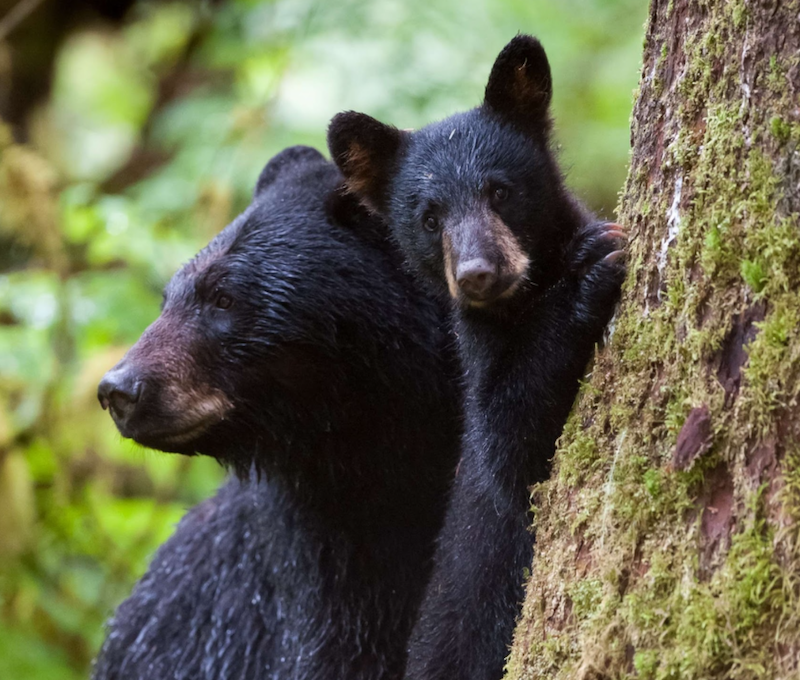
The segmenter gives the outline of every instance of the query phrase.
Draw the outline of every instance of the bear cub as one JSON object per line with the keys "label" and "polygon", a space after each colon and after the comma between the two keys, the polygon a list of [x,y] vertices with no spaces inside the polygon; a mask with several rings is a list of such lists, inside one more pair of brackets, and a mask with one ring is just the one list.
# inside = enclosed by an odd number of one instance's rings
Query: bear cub
{"label": "bear cub", "polygon": [[596,220],[566,189],[550,146],[551,73],[545,51],[535,38],[519,34],[496,57],[481,106],[410,133],[355,112],[339,113],[330,124],[328,139],[332,157],[345,175],[347,190],[387,223],[410,268],[440,297],[451,301],[466,389],[461,459],[436,553],[434,570],[410,642],[406,677],[416,680],[499,680],[523,596],[523,570],[531,565],[533,542],[529,531],[529,486],[546,478],[555,446],[576,395],[581,378],[615,306],[624,274],[622,255],[624,236],[619,227]]}
{"label": "bear cub", "polygon": [[407,642],[429,576],[435,539],[443,520],[447,493],[458,453],[461,396],[447,310],[404,273],[395,247],[378,236],[383,227],[354,200],[335,191],[343,181],[336,167],[311,148],[293,147],[273,158],[263,170],[251,205],[175,275],[166,287],[161,314],[99,385],[98,396],[123,435],[160,451],[211,455],[239,473],[212,498],[189,512],[129,597],[116,611],[94,669],[95,680],[168,678],[194,680],[240,680],[338,678],[373,680],[402,677]]}

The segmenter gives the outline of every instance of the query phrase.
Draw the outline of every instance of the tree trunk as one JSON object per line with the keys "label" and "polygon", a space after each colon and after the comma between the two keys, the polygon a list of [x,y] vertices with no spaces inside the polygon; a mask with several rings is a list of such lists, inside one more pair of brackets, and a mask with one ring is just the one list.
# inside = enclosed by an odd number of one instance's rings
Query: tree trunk
{"label": "tree trunk", "polygon": [[784,0],[653,0],[645,44],[642,77],[633,119],[631,168],[621,203],[619,221],[630,229],[629,273],[609,344],[599,356],[560,442],[551,480],[536,488],[536,557],[508,668],[509,678],[800,678],[800,224],[800,2]]}

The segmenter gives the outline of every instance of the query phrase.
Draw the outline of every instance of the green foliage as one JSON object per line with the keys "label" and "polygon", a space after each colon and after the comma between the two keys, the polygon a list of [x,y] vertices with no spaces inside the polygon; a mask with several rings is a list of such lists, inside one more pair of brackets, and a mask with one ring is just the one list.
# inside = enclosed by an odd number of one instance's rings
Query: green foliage
{"label": "green foliage", "polygon": [[[550,53],[555,81],[554,115],[570,184],[599,211],[610,216],[626,171],[631,90],[637,79],[644,6],[636,0],[571,0],[561,3],[532,3],[521,0],[366,1],[231,0],[216,3],[139,1],[119,27],[79,23],[57,51],[50,99],[28,119],[26,144],[16,143],[0,121],[0,678],[86,678],[88,664],[102,638],[102,625],[188,506],[211,494],[224,474],[214,462],[146,452],[121,439],[94,397],[98,380],[157,315],[162,288],[167,279],[247,203],[259,170],[270,156],[288,144],[307,143],[323,149],[327,122],[338,110],[359,109],[402,127],[414,127],[479,103],[492,60],[511,36],[520,31],[537,33]],[[577,481],[598,457],[592,441],[583,441],[580,464],[566,474]],[[601,594],[594,581],[573,595],[587,613],[597,607]],[[660,493],[660,479],[647,477],[644,491],[651,499]]]}

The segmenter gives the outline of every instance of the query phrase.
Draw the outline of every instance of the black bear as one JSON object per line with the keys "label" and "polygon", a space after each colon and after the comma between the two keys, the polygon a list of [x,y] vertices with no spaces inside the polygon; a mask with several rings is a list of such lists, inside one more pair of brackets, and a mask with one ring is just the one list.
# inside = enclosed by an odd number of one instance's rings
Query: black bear
{"label": "black bear", "polygon": [[546,477],[555,445],[579,387],[579,382],[615,306],[624,272],[621,256],[624,237],[618,226],[599,222],[568,193],[549,147],[551,79],[546,53],[535,38],[519,35],[504,48],[493,66],[482,105],[414,132],[401,131],[355,111],[337,115],[330,124],[328,140],[332,156],[344,174],[350,192],[386,221],[412,269],[442,295],[451,298],[466,389],[462,455],[436,554],[434,570],[410,642],[407,677],[416,680],[499,680],[523,594],[523,570],[532,563],[532,538],[528,532],[529,486]]}
{"label": "black bear", "polygon": [[343,181],[338,169],[313,149],[298,147],[281,152],[261,173],[252,205],[175,275],[166,288],[161,315],[102,381],[97,394],[124,436],[163,451],[213,456],[239,473],[213,498],[189,512],[112,621],[94,670],[94,678],[222,680],[305,678],[389,679],[402,677],[407,641],[425,588],[459,450],[461,402],[456,355],[446,311],[403,272],[397,250],[382,238],[376,221],[353,199],[334,191]]}

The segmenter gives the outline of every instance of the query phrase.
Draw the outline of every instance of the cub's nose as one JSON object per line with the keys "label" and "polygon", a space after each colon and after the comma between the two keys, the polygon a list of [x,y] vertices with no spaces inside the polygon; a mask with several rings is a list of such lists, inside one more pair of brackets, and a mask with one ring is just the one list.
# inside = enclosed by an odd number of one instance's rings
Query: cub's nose
{"label": "cub's nose", "polygon": [[457,283],[462,292],[470,298],[479,300],[485,298],[494,285],[497,280],[497,272],[496,267],[491,264],[484,258],[476,258],[465,262],[459,263],[457,267],[456,276]]}
{"label": "cub's nose", "polygon": [[105,374],[98,387],[98,399],[103,409],[109,409],[115,420],[124,422],[133,412],[140,397],[142,384],[135,374],[123,365],[113,368]]}

